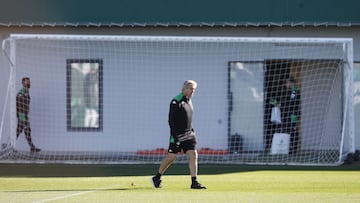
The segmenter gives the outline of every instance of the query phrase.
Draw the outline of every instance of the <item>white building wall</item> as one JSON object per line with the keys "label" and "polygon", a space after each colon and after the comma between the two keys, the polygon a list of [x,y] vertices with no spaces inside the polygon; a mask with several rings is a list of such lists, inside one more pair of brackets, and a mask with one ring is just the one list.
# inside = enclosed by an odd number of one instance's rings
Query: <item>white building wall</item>
{"label": "white building wall", "polygon": [[[32,78],[32,86],[31,90],[32,100],[31,112],[38,112],[42,120],[38,122],[32,121],[33,135],[34,141],[45,150],[62,150],[65,145],[67,150],[82,151],[88,151],[94,142],[106,147],[99,150],[112,151],[130,151],[136,149],[152,149],[158,147],[167,147],[169,131],[167,121],[168,106],[170,101],[180,90],[182,82],[187,79],[194,79],[198,81],[199,86],[193,101],[195,107],[194,124],[199,140],[199,147],[226,148],[227,143],[223,136],[227,136],[227,81],[225,80],[227,72],[223,70],[219,71],[218,67],[227,68],[227,60],[202,62],[208,67],[208,73],[192,71],[198,67],[188,66],[183,70],[185,64],[173,64],[159,60],[155,60],[150,64],[136,65],[137,70],[112,72],[110,71],[130,64],[118,64],[110,63],[106,56],[98,56],[104,60],[104,67],[111,70],[104,70],[104,133],[94,132],[88,133],[66,132],[66,109],[62,108],[66,105],[65,80],[56,80],[55,78],[37,77],[37,75],[46,72],[47,67],[36,65],[36,60],[32,62],[35,66],[29,67],[23,63],[23,67],[29,68],[24,73]],[[264,28],[231,28],[177,29],[173,28],[165,29],[134,29],[126,28],[122,29],[116,28],[112,29],[60,28],[18,28],[14,29],[8,28],[0,28],[1,38],[6,38],[11,32],[22,33],[61,33],[102,34],[165,35],[200,35],[259,37],[350,37],[354,38],[354,59],[360,61],[360,32],[359,28]],[[2,52],[0,58],[0,94],[3,99],[6,91],[9,69],[7,61]],[[68,52],[63,56],[57,56],[62,60],[50,62],[56,72],[52,72],[56,77],[65,78],[65,74],[63,60],[67,58],[76,58],[81,56],[72,57]],[[53,125],[54,120],[48,119],[48,111],[43,111],[55,102],[59,107],[56,112],[49,112],[56,115],[55,121],[60,123]],[[123,107],[127,113],[123,114],[114,113],[114,109],[118,109],[118,102],[123,102],[128,105]],[[37,134],[39,128],[44,126],[49,126],[49,131],[42,131],[42,134]],[[2,134],[9,132],[8,123],[6,119]],[[3,112],[4,100],[0,98],[0,116]],[[121,91],[107,91],[113,87],[123,87]],[[27,147],[25,140],[22,140],[18,147],[23,148]],[[144,99],[132,103],[134,96]],[[151,122],[142,122],[144,117],[151,118]],[[221,108],[212,108],[209,112],[209,106],[213,106],[217,104]],[[355,146],[360,147],[358,138]],[[21,76],[17,75],[18,82]],[[160,77],[161,83],[157,82]],[[175,75],[173,78],[168,75]]]}

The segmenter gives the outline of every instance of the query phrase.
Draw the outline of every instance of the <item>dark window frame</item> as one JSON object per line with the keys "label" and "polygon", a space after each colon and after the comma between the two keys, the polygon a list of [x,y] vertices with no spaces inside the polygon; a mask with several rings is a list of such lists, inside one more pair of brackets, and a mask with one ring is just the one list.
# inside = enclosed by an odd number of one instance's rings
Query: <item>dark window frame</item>
{"label": "dark window frame", "polygon": [[[67,59],[66,62],[66,108],[67,116],[66,114],[67,131],[84,132],[102,132],[103,130],[103,60],[101,59]],[[98,72],[99,92],[99,112],[98,123],[99,123],[98,127],[73,127],[71,118],[72,114],[71,103],[71,95],[72,81],[72,77],[71,64],[73,64],[74,63],[99,63],[98,68],[99,68]]]}

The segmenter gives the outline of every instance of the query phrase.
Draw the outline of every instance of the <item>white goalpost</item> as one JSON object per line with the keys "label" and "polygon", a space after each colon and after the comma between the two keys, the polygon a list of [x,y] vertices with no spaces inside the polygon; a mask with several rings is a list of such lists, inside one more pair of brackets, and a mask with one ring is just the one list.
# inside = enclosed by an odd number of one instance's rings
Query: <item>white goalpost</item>
{"label": "white goalpost", "polygon": [[[193,123],[198,139],[199,163],[261,164],[320,165],[340,165],[348,154],[354,152],[354,125],[352,89],[353,59],[352,39],[344,38],[266,38],[179,36],[131,36],[12,34],[2,44],[3,53],[9,61],[10,74],[0,79],[9,79],[1,121],[0,136],[0,162],[41,163],[159,163],[167,152],[169,135],[168,116],[170,100],[180,92],[182,83],[189,78],[198,82],[198,88],[193,99],[194,110]],[[18,92],[23,91],[21,81],[25,76],[31,79],[29,112],[16,99]],[[36,152],[32,150],[24,131],[19,130],[19,112],[27,115],[32,143],[42,151]],[[276,107],[279,111],[279,124],[272,120],[272,112]],[[185,155],[180,155],[177,162],[187,162]]]}

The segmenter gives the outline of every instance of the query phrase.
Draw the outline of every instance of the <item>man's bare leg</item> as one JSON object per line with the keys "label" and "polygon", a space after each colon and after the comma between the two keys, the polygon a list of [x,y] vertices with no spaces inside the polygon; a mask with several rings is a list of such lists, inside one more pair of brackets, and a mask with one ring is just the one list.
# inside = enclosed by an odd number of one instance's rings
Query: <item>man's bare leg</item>
{"label": "man's bare leg", "polygon": [[198,155],[196,150],[188,150],[186,153],[188,157],[188,163],[191,176],[192,177],[197,177],[198,169]]}
{"label": "man's bare leg", "polygon": [[198,169],[198,154],[196,150],[188,150],[186,153],[188,157],[189,164],[189,168],[191,176],[191,179],[192,183],[190,188],[193,189],[206,189],[206,187],[202,185],[197,181]]}
{"label": "man's bare leg", "polygon": [[169,167],[176,159],[176,154],[172,153],[168,153],[168,154],[162,162],[159,168],[159,171],[158,171],[161,175],[165,173],[165,172]]}
{"label": "man's bare leg", "polygon": [[161,186],[161,177],[170,166],[176,159],[176,154],[171,153],[167,153],[169,154],[165,157],[160,166],[158,172],[155,176],[153,176],[151,180],[155,188],[160,188]]}

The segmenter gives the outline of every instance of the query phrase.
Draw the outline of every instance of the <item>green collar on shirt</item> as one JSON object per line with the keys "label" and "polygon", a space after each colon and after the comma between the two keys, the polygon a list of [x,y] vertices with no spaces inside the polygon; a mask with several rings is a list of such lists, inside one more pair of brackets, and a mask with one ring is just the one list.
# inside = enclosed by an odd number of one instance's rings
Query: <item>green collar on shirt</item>
{"label": "green collar on shirt", "polygon": [[175,97],[174,99],[179,102],[180,101],[181,101],[184,96],[184,94],[182,92],[176,96]]}

